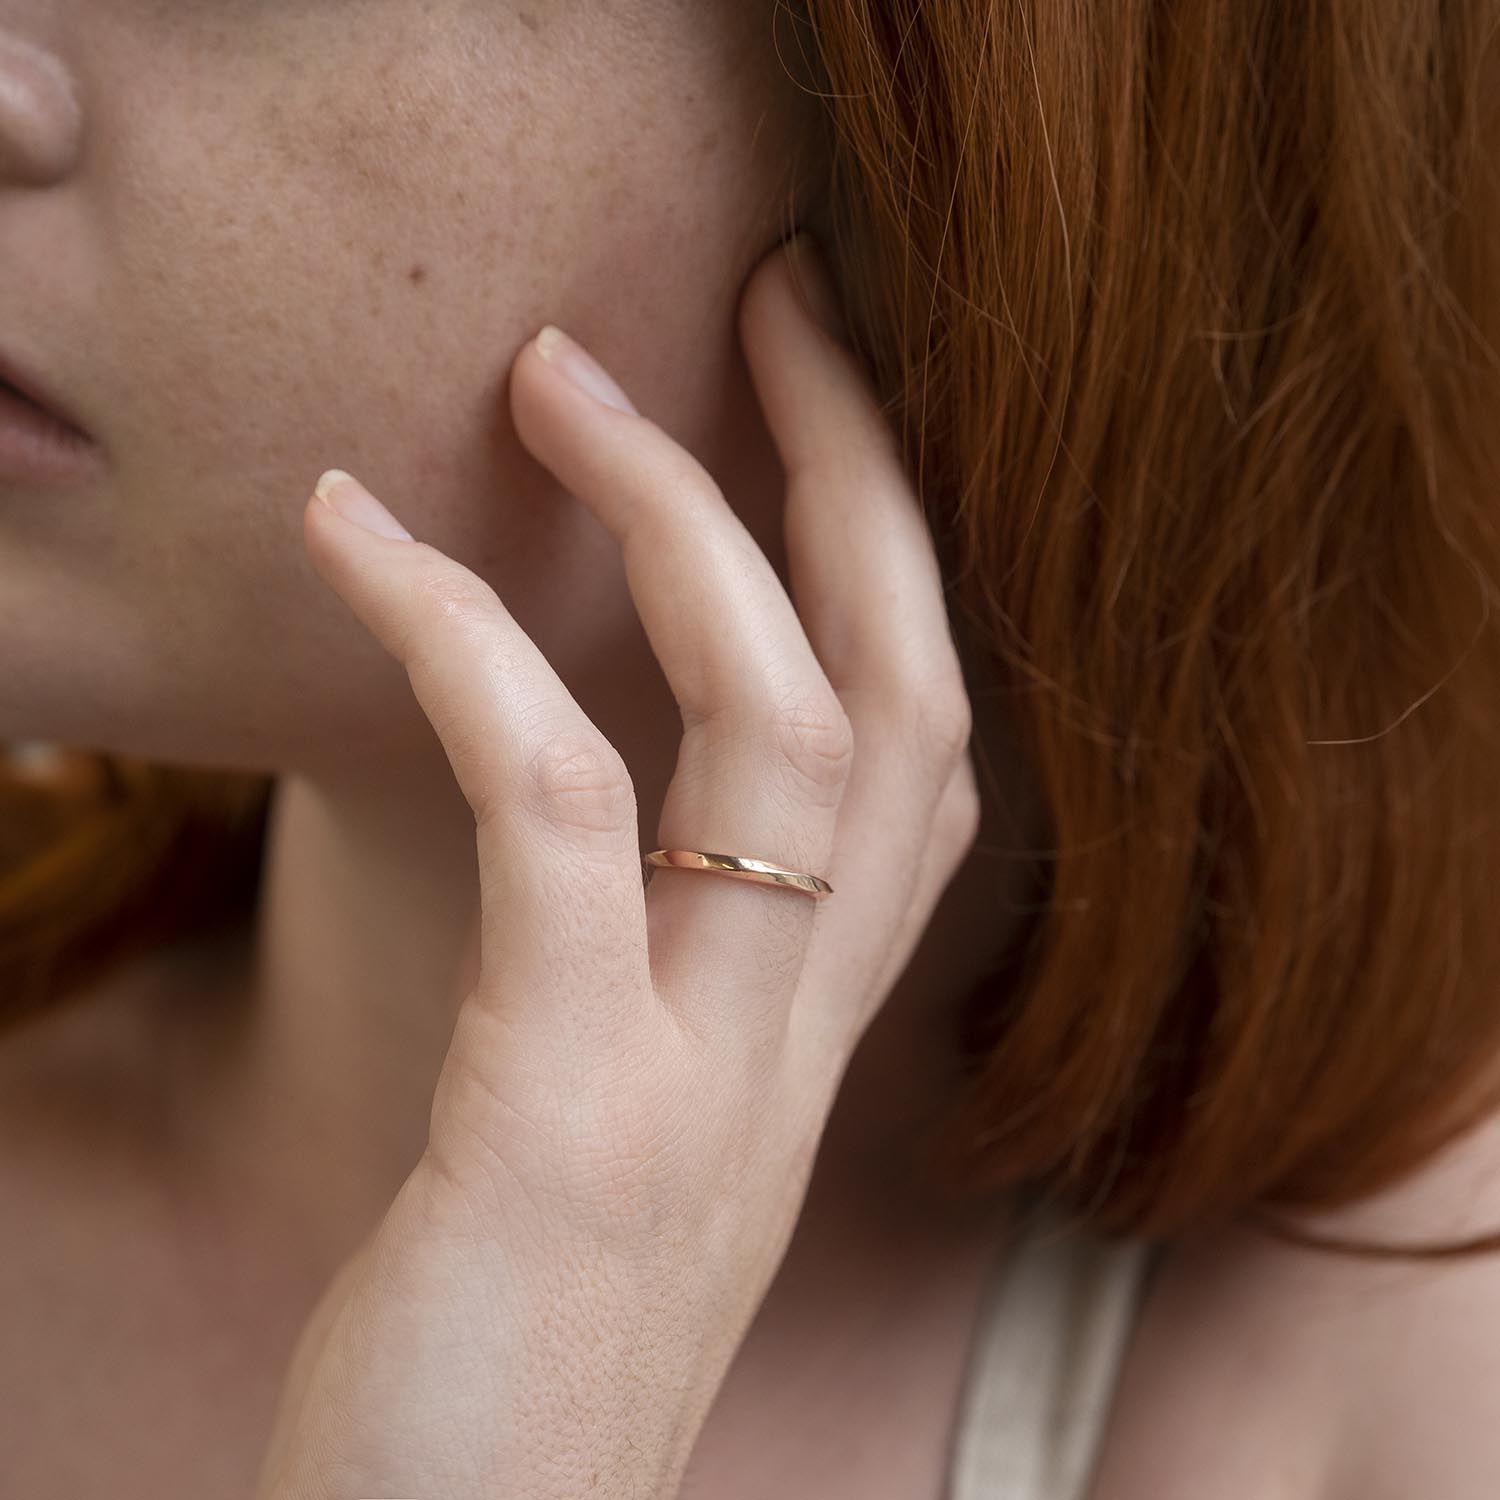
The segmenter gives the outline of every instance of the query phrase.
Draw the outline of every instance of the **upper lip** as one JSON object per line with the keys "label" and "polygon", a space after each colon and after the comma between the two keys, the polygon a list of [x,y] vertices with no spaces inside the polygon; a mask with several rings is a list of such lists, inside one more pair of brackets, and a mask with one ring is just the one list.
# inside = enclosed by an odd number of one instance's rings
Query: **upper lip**
{"label": "upper lip", "polygon": [[49,387],[24,368],[4,349],[0,347],[0,379],[80,435],[87,436],[86,431],[68,407],[55,397]]}

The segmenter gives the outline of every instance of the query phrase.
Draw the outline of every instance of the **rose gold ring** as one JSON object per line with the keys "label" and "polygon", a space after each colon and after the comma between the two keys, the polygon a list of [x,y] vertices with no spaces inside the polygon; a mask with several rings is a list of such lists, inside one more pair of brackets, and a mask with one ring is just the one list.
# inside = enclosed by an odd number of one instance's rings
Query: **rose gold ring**
{"label": "rose gold ring", "polygon": [[764,861],[748,857],[683,849],[658,849],[643,856],[645,883],[649,884],[656,867],[709,871],[759,883],[791,887],[805,892],[817,899],[832,893],[832,886],[820,877],[804,872],[795,871]]}

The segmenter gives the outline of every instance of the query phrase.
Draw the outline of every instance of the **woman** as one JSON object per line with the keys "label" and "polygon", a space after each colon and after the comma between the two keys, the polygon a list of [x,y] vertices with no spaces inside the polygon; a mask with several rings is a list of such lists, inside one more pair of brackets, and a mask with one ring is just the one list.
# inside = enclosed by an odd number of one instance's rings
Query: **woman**
{"label": "woman", "polygon": [[[1392,1265],[1293,1246],[1288,1234],[1410,1243],[1478,1235],[1495,1223],[1493,1105],[1493,837],[1484,799],[1496,736],[1492,396],[1487,8],[1140,1],[1081,16],[1054,6],[583,0],[543,9],[488,0],[229,7],[70,0],[1,17],[3,583],[7,649],[0,736],[106,754],[39,771],[18,754],[9,790],[0,1204],[7,1233],[0,1465],[6,1494],[263,1496],[1070,1496],[1491,1494],[1500,1459],[1486,1410],[1497,1276],[1488,1256]],[[703,853],[764,860],[784,887],[704,867]],[[1059,1238],[1020,1210],[1035,1189],[1070,1220]],[[778,249],[804,227],[833,264]]]}

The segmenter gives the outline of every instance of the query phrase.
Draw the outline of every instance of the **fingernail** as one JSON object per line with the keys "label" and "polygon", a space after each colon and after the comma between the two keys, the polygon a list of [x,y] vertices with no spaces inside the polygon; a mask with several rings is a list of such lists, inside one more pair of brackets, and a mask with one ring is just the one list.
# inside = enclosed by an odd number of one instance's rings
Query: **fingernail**
{"label": "fingernail", "polygon": [[840,302],[826,256],[808,231],[800,230],[789,243],[795,282],[802,291],[804,300],[815,319],[834,340],[842,344],[848,344],[848,333]]}
{"label": "fingernail", "polygon": [[617,384],[579,344],[553,325],[547,325],[536,335],[535,344],[539,353],[578,387],[597,400],[610,407],[634,415],[639,413]]}
{"label": "fingernail", "polygon": [[330,469],[321,475],[315,487],[315,495],[342,517],[365,530],[391,539],[412,540],[412,536],[369,491],[349,474],[339,469]]}

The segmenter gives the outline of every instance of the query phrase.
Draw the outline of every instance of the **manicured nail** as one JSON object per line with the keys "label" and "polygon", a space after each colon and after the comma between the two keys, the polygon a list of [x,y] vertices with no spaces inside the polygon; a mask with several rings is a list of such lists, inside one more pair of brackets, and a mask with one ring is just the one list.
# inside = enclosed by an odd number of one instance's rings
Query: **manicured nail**
{"label": "manicured nail", "polygon": [[637,416],[637,410],[617,384],[579,344],[553,325],[547,325],[536,335],[535,344],[539,353],[582,390],[607,406]]}
{"label": "manicured nail", "polygon": [[368,531],[391,539],[412,540],[412,536],[369,491],[349,474],[339,469],[330,469],[321,475],[315,487],[315,494],[344,519]]}

